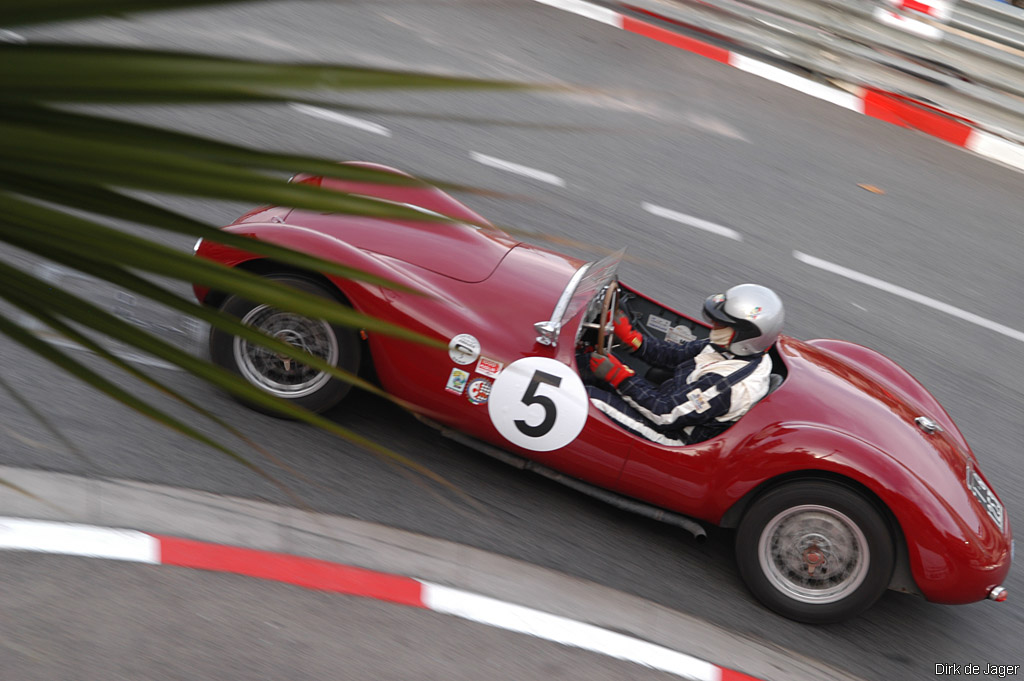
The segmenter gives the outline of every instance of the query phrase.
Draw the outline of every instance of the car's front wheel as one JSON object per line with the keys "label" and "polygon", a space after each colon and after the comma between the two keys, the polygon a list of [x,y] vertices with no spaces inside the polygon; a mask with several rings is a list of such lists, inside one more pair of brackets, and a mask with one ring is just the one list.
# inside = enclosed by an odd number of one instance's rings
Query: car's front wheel
{"label": "car's front wheel", "polygon": [[[317,413],[323,412],[339,403],[349,392],[351,385],[329,374],[254,343],[213,328],[210,335],[210,351],[213,362],[238,374],[252,385],[270,394]],[[339,368],[354,372],[358,370],[361,350],[357,333],[354,329],[336,326],[324,320],[311,318],[233,295],[226,299],[221,309],[244,323],[268,335],[297,347]],[[336,300],[331,291],[313,281],[294,275],[270,275],[271,279],[308,293]],[[258,410],[276,415],[281,415],[258,404],[242,400],[247,405]]]}
{"label": "car's front wheel", "polygon": [[870,607],[887,588],[894,568],[895,554],[892,536],[886,519],[871,501],[853,489],[843,485],[824,481],[798,481],[769,491],[755,501],[744,515],[737,532],[736,551],[740,573],[752,593],[769,608],[794,620],[819,624],[838,622],[855,616]]}

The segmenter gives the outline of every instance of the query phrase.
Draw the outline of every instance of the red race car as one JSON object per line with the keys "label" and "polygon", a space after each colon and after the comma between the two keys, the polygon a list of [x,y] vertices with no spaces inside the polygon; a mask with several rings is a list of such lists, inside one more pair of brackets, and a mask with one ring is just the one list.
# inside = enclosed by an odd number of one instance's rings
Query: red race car
{"label": "red race car", "polygon": [[[375,185],[302,175],[293,180],[379,198],[465,221],[459,224],[357,217],[271,207],[250,212],[224,230],[287,246],[379,275],[428,296],[286,267],[253,254],[205,240],[196,247],[198,256],[245,269],[342,302],[359,311],[444,341],[445,350],[377,334],[366,334],[197,286],[197,298],[346,369],[370,368],[384,390],[412,405],[418,417],[459,441],[521,468],[528,468],[617,505],[704,534],[698,521],[736,529],[736,554],[741,575],[755,597],[789,618],[815,623],[842,621],[864,611],[888,588],[921,594],[929,601],[952,604],[1005,599],[1013,545],[1008,517],[964,438],[939,403],[903,369],[877,352],[845,341],[781,337],[770,351],[775,371],[770,392],[727,430],[708,440],[685,446],[660,445],[623,429],[590,403],[577,366],[577,353],[590,348],[611,349],[610,318],[621,308],[642,332],[676,343],[707,336],[709,327],[616,281],[617,255],[589,264],[516,239],[431,185]],[[334,406],[350,391],[346,382],[214,329],[209,342],[213,359],[268,392],[319,412]],[[621,358],[641,375],[648,370],[634,356]]]}

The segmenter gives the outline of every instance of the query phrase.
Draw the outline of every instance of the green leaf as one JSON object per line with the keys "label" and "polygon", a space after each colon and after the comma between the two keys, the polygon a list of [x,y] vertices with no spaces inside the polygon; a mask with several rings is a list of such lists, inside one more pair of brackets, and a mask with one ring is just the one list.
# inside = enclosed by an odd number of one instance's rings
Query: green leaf
{"label": "green leaf", "polygon": [[263,173],[187,156],[180,153],[106,141],[93,141],[51,130],[41,130],[33,126],[7,122],[0,119],[0,138],[3,142],[0,168],[8,172],[73,183],[87,183],[219,198],[259,204],[269,203],[313,210],[423,221],[438,220],[418,210],[375,198],[331,191],[300,183],[288,183]]}
{"label": "green leaf", "polygon": [[193,6],[230,4],[235,0],[143,0],[74,0],[1,0],[0,9],[4,26],[11,27],[28,24],[51,22],[146,10],[163,10],[184,8]]}
{"label": "green leaf", "polygon": [[[279,175],[303,172],[365,182],[418,185],[421,181],[328,160],[246,148],[112,118],[51,107],[67,103],[313,102],[324,93],[385,88],[516,89],[523,85],[455,76],[321,64],[283,64],[164,51],[34,43],[0,45],[0,241],[77,270],[271,348],[370,389],[376,389],[288,345],[240,324],[236,319],[191,301],[150,280],[150,274],[234,294],[336,324],[351,325],[443,348],[435,333],[421,334],[371,318],[318,297],[172,249],[81,215],[85,213],[208,239],[305,270],[376,286],[400,288],[401,284],[317,258],[211,228],[188,217],[125,194],[123,190],[157,192],[401,220],[451,221],[387,201],[286,182]],[[0,296],[118,369],[201,414],[202,406],[124,361],[93,335],[97,334],[166,360],[219,387],[265,407],[319,427],[400,463],[457,492],[451,485],[428,470],[332,422],[258,390],[233,373],[203,361],[131,325],[69,291],[59,290],[0,260]],[[142,400],[0,313],[0,331],[83,381],[150,418],[211,447],[267,477],[261,469],[187,423]],[[121,12],[222,4],[211,0],[0,0],[0,24],[9,27]],[[209,415],[235,436],[245,436]]]}
{"label": "green leaf", "polygon": [[357,312],[314,295],[301,292],[242,270],[232,269],[96,223],[82,218],[73,217],[17,198],[0,191],[0,239],[43,256],[58,243],[60,249],[79,252],[98,262],[111,264],[130,263],[133,268],[219,290],[233,292],[250,299],[344,326],[363,328],[396,337],[442,347],[441,341]]}
{"label": "green leaf", "polygon": [[92,460],[73,442],[64,435],[43,412],[36,408],[29,400],[25,398],[0,376],[0,387],[44,428],[70,452],[88,464],[94,466]]}
{"label": "green leaf", "polygon": [[[6,297],[26,313],[35,317],[58,334],[77,344],[154,389],[176,400],[198,414],[208,419],[226,432],[235,437],[282,469],[299,478],[304,476],[233,426],[212,412],[114,354],[93,339],[40,308],[35,295],[31,294],[25,298],[13,296]],[[94,466],[88,457],[41,413],[8,386],[3,384],[9,393],[74,454]],[[94,328],[98,327],[94,320],[97,316],[102,317],[105,312],[86,303],[84,321]],[[83,301],[74,298],[74,304],[81,305]],[[77,320],[82,323],[83,317],[80,313]]]}
{"label": "green leaf", "polygon": [[[119,402],[172,429],[221,452],[279,486],[278,481],[252,462],[165,412],[142,401],[83,364],[38,338],[0,314],[0,332]],[[234,374],[177,350],[165,342],[154,339],[153,349],[162,344],[171,350],[165,358],[188,367],[191,373],[209,382],[255,403],[328,431],[404,465],[453,490],[451,484],[425,467],[320,416],[256,389]],[[74,304],[90,306],[79,298],[52,289],[47,291],[36,288],[25,289],[21,286],[32,278],[26,275],[19,276],[13,268],[0,267],[0,279],[5,296],[13,300],[26,295],[33,299],[26,307],[36,310],[55,306],[62,313],[75,313]],[[92,327],[101,330],[119,326],[125,323],[93,307],[83,312]]]}
{"label": "green leaf", "polygon": [[[99,278],[158,303],[203,321],[250,342],[263,346],[332,375],[357,387],[406,407],[405,403],[389,395],[372,384],[292,345],[279,340],[241,323],[237,319],[218,310],[196,304],[118,266],[95,263],[70,251],[53,251],[52,260]],[[176,360],[176,347],[148,334],[142,335],[131,325],[126,326],[117,318],[85,301],[69,302],[76,314],[80,308],[87,310],[85,317],[75,316],[76,321],[83,323],[145,353],[160,357],[185,369],[190,369]],[[35,296],[31,296],[27,303],[26,311],[33,314]],[[46,282],[36,279],[28,288],[46,286]]]}
{"label": "green leaf", "polygon": [[294,266],[300,269],[334,275],[340,278],[373,283],[396,290],[423,294],[402,284],[371,275],[363,271],[264,241],[252,239],[215,228],[188,217],[150,203],[132,198],[106,188],[74,183],[48,182],[15,174],[0,173],[0,185],[26,195],[71,207],[128,221],[160,228],[170,232],[195,238],[199,237],[251,253],[267,256],[275,261]]}
{"label": "green leaf", "polygon": [[288,92],[316,90],[354,90],[407,88],[428,89],[522,89],[523,85],[490,80],[380,69],[316,64],[290,64],[248,61],[181,53],[121,48],[28,43],[24,44],[0,44],[0,101],[33,101],[89,103],[232,102],[282,101]]}

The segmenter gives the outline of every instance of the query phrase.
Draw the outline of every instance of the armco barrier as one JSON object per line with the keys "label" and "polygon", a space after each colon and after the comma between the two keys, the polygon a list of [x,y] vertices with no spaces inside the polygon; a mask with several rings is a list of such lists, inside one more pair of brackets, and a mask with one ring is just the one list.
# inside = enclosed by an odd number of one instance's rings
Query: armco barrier
{"label": "armco barrier", "polygon": [[[1024,144],[1024,10],[993,0],[697,0],[627,0],[601,4],[713,40],[731,49],[749,52],[849,91],[863,88],[887,92],[949,114],[954,118],[1015,143]],[[928,32],[906,27],[911,23],[929,28]],[[896,22],[879,18],[892,15],[901,18]]]}

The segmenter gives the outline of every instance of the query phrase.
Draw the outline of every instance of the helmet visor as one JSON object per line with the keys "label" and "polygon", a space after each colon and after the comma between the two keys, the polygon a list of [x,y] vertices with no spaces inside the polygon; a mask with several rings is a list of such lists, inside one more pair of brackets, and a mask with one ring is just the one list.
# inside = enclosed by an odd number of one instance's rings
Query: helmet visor
{"label": "helmet visor", "polygon": [[724,310],[726,299],[725,294],[715,294],[708,297],[705,301],[703,307],[702,314],[705,320],[713,325],[718,324],[730,326],[735,324],[735,320],[728,315]]}

